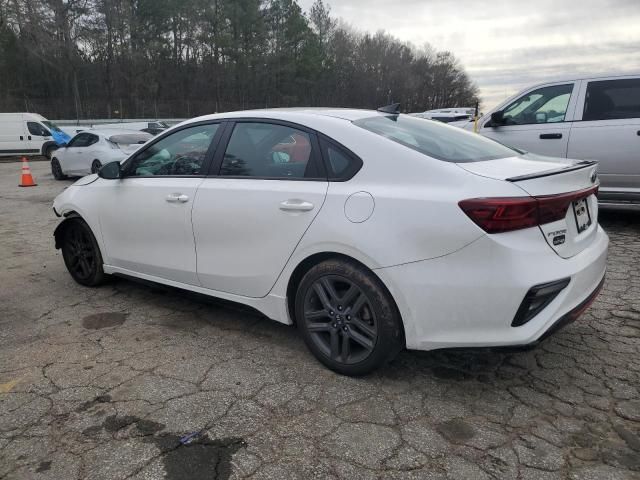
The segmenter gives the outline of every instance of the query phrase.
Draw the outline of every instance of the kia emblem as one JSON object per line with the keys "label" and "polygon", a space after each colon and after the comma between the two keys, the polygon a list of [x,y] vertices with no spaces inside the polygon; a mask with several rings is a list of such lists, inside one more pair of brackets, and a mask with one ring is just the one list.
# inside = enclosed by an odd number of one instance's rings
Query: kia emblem
{"label": "kia emblem", "polygon": [[597,171],[595,170],[593,170],[591,174],[590,179],[592,183],[595,183],[597,179]]}

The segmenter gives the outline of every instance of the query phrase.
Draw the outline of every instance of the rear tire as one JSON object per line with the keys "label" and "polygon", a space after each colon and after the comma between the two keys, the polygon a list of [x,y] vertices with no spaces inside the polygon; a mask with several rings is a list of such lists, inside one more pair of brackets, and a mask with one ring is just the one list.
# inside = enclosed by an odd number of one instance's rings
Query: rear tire
{"label": "rear tire", "polygon": [[297,325],[307,346],[320,362],[332,370],[344,375],[355,376],[368,374],[393,359],[404,346],[403,326],[398,310],[390,294],[378,278],[370,271],[356,262],[335,259],[325,261],[313,267],[304,275],[297,289],[295,300],[295,314]]}
{"label": "rear tire", "polygon": [[102,166],[101,162],[97,159],[93,161],[91,167],[91,173],[96,175]]}
{"label": "rear tire", "polygon": [[61,248],[64,261],[67,268],[73,279],[78,283],[85,286],[97,286],[105,281],[105,274],[103,268],[103,261],[99,247],[95,238],[86,222],[78,217],[70,220],[63,233],[63,239]]}
{"label": "rear tire", "polygon": [[53,158],[51,161],[51,170],[53,175],[56,180],[63,180],[67,178],[67,177],[63,172],[60,164],[57,158]]}

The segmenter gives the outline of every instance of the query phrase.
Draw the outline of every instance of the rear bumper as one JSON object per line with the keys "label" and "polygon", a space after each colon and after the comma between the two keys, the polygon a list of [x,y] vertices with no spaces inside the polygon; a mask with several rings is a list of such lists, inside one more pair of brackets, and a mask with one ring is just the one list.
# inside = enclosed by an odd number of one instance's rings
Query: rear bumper
{"label": "rear bumper", "polygon": [[[596,296],[605,274],[609,238],[599,225],[593,240],[589,246],[573,257],[565,259],[554,253],[535,229],[525,230],[481,238],[457,252],[440,258],[376,270],[396,300],[404,321],[407,348],[422,350],[462,347],[520,346],[534,343],[577,316]],[[570,282],[545,308],[524,325],[515,327],[511,325],[521,303],[531,287],[569,277]]]}
{"label": "rear bumper", "polygon": [[605,278],[604,276],[594,291],[583,301],[578,305],[561,317],[545,332],[533,343],[539,343],[554,333],[577,320],[590,306],[594,302],[604,285]]}

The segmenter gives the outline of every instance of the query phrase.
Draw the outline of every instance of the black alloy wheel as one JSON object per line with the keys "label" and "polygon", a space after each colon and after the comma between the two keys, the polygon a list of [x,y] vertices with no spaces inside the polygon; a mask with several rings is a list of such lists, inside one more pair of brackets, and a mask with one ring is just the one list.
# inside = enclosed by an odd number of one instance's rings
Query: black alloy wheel
{"label": "black alloy wheel", "polygon": [[325,261],[311,268],[303,277],[298,287],[295,299],[295,316],[298,327],[309,349],[324,364],[336,372],[347,375],[364,375],[387,363],[404,347],[404,335],[401,319],[392,297],[379,279],[364,266],[346,259],[336,259]]}
{"label": "black alloy wheel", "polygon": [[91,171],[92,174],[97,174],[100,169],[102,166],[101,162],[97,159],[92,162]]}
{"label": "black alloy wheel", "polygon": [[367,358],[375,347],[378,336],[377,322],[369,300],[359,287],[347,278],[334,275],[326,275],[314,282],[306,294],[304,316],[305,326],[314,342],[323,353],[335,361],[344,364],[351,364],[358,363]]}
{"label": "black alloy wheel", "polygon": [[69,222],[64,231],[64,237],[62,247],[62,252],[65,264],[69,272],[76,282],[86,286],[95,286],[103,282],[104,278],[103,262],[99,248],[95,239],[88,225],[82,219],[74,219]]}
{"label": "black alloy wheel", "polygon": [[51,161],[51,170],[53,175],[56,180],[63,180],[67,178],[67,177],[63,172],[61,168],[61,166],[57,158],[53,158]]}

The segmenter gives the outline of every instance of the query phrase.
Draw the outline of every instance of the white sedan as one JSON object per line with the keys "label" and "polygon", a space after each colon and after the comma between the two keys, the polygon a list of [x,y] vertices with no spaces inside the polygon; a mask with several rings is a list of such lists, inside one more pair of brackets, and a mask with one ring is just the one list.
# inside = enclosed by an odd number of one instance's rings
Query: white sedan
{"label": "white sedan", "polygon": [[260,110],[211,115],[189,120],[156,137],[123,163],[115,162],[69,187],[54,200],[54,212],[64,218],[55,231],[55,241],[73,278],[82,285],[99,285],[108,274],[135,277],[246,304],[284,324],[296,324],[312,353],[329,368],[347,375],[365,374],[389,361],[402,348],[426,350],[442,348],[533,344],[560,326],[575,319],[594,299],[604,279],[609,237],[598,224],[596,164],[525,155],[480,136],[441,124],[398,114],[392,107],[379,111],[336,109]]}
{"label": "white sedan", "polygon": [[92,173],[96,173],[104,164],[125,159],[153,136],[149,133],[131,130],[116,129],[112,130],[96,129],[87,129],[80,132],[73,137],[67,145],[58,149],[52,154],[51,163],[51,169],[55,179],[61,180],[69,176],[82,176]]}

